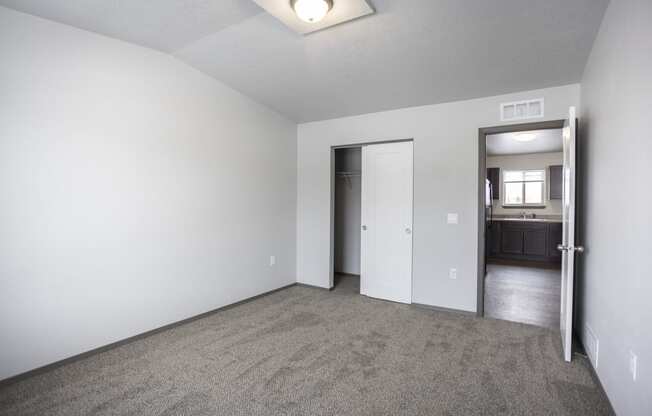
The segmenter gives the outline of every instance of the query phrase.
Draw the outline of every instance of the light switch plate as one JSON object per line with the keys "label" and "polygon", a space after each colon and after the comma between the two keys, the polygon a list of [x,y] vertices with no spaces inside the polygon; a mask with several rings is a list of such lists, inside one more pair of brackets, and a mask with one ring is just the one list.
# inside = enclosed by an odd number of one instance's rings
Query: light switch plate
{"label": "light switch plate", "polygon": [[252,0],[259,6],[278,19],[284,24],[297,33],[304,35],[355,19],[375,13],[374,9],[370,5],[366,0],[337,0],[333,1],[333,7],[321,21],[314,23],[305,22],[297,17],[290,3],[290,0]]}
{"label": "light switch plate", "polygon": [[634,352],[630,350],[630,357],[629,362],[630,372],[632,376],[633,381],[636,381],[637,377],[637,356]]}
{"label": "light switch plate", "polygon": [[459,217],[457,213],[448,213],[447,219],[447,223],[450,224],[458,224],[459,220]]}

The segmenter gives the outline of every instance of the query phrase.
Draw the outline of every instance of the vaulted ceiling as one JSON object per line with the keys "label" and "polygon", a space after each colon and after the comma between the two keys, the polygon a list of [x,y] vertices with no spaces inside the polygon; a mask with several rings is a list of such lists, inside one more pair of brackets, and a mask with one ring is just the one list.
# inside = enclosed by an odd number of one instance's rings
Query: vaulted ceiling
{"label": "vaulted ceiling", "polygon": [[574,83],[579,81],[608,0],[370,0],[376,14],[305,36],[298,35],[249,0],[0,0],[0,5],[165,52],[174,56],[298,122],[318,120],[412,106],[437,103]]}

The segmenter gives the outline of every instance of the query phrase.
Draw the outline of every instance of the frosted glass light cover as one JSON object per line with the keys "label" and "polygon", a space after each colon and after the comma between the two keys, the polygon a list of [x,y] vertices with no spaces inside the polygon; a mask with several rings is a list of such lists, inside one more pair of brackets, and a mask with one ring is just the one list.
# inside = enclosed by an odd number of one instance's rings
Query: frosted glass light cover
{"label": "frosted glass light cover", "polygon": [[293,6],[294,9],[298,17],[302,20],[309,23],[315,23],[321,21],[326,15],[330,9],[331,6],[329,2],[325,0],[295,0]]}

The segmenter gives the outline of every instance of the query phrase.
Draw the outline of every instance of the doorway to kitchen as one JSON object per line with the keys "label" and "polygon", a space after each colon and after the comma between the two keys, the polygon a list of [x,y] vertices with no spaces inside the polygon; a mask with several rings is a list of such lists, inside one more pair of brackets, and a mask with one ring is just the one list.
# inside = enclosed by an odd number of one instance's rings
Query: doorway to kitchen
{"label": "doorway to kitchen", "polygon": [[557,248],[562,242],[563,222],[562,213],[564,145],[563,134],[564,120],[540,123],[532,123],[484,129],[480,132],[482,184],[481,197],[482,201],[480,251],[483,255],[478,285],[478,310],[480,315],[490,318],[512,321],[556,329],[560,327],[562,284],[562,254]]}

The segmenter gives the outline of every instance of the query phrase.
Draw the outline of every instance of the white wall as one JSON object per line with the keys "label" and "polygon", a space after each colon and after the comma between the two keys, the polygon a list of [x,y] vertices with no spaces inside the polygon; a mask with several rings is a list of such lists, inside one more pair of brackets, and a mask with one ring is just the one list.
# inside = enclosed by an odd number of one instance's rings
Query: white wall
{"label": "white wall", "polygon": [[[336,177],[334,209],[335,221],[334,270],[339,273],[360,274],[361,202],[361,176],[351,176],[349,177]],[[335,151],[335,171],[361,172],[361,148],[347,148]]]}
{"label": "white wall", "polygon": [[[164,54],[0,8],[0,335],[0,379],[295,282],[296,125],[264,107]],[[277,266],[269,267],[269,255],[277,255]]]}
{"label": "white wall", "polygon": [[[581,120],[585,209],[582,218],[586,251],[581,258],[584,262],[578,288],[578,330],[586,342],[585,328],[588,323],[599,340],[599,350],[597,372],[617,413],[621,415],[652,415],[652,255],[652,217],[649,210],[652,205],[650,165],[652,161],[652,131],[650,124],[652,113],[652,2],[648,0],[612,0],[609,6],[588,62],[582,81],[582,115]],[[629,372],[629,350],[638,354],[638,376],[635,382]]]}
{"label": "white wall", "polygon": [[[524,211],[528,213],[534,213],[537,215],[561,215],[561,200],[551,200],[549,197],[549,185],[550,183],[549,166],[556,165],[561,165],[563,162],[563,152],[555,152],[553,153],[543,153],[529,154],[486,156],[487,168],[501,168],[500,173],[500,181],[501,185],[500,194],[500,199],[493,201],[494,214],[501,215],[514,215]],[[545,170],[546,178],[546,185],[544,195],[544,202],[545,208],[539,208],[535,209],[527,208],[503,208],[504,188],[502,185],[503,181],[503,174],[505,170],[526,170],[528,169],[541,169]]]}
{"label": "white wall", "polygon": [[[325,287],[329,287],[330,251],[330,192],[331,146],[375,141],[414,138],[414,201],[413,302],[469,311],[476,311],[477,269],[478,128],[504,124],[499,120],[499,103],[531,98],[545,98],[546,119],[562,119],[567,117],[569,106],[579,104],[579,85],[559,87],[466,101],[404,109],[303,124],[298,125],[298,138],[297,278],[299,282]],[[459,213],[460,225],[446,225],[446,213]],[[448,271],[452,266],[458,269],[458,280],[448,279]]]}

